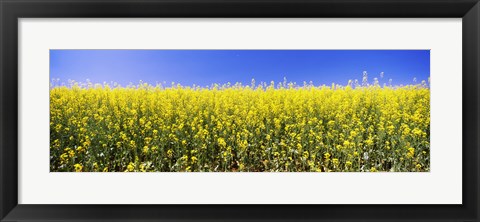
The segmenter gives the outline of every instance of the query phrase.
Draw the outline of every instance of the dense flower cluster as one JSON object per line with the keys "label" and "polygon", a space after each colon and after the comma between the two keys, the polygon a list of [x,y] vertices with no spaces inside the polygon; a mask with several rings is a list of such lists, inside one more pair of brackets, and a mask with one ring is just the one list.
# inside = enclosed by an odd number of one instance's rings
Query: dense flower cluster
{"label": "dense flower cluster", "polygon": [[420,85],[394,87],[371,85],[366,86],[326,87],[283,85],[277,86],[271,85],[248,86],[236,85],[213,86],[208,88],[175,86],[167,88],[142,84],[136,86],[111,88],[107,85],[88,86],[54,87],[50,89],[50,164],[51,171],[80,171],[87,172],[98,171],[133,172],[148,171],[165,172],[202,171],[228,172],[235,171],[256,172],[260,171],[325,172],[430,171],[430,88]]}

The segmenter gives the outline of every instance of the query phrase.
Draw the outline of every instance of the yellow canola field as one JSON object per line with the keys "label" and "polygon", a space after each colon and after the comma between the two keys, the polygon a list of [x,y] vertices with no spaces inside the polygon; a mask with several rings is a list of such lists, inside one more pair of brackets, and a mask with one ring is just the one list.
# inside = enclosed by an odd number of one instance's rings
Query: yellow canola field
{"label": "yellow canola field", "polygon": [[430,90],[425,86],[383,87],[375,86],[355,87],[321,87],[305,86],[301,87],[247,86],[216,86],[209,88],[193,88],[178,86],[166,88],[142,84],[134,87],[120,87],[112,88],[108,86],[82,87],[54,87],[50,89],[50,171],[55,172],[63,171],[102,172],[149,172],[257,172],[261,171],[276,172],[371,172],[384,171],[409,172],[430,171]]}

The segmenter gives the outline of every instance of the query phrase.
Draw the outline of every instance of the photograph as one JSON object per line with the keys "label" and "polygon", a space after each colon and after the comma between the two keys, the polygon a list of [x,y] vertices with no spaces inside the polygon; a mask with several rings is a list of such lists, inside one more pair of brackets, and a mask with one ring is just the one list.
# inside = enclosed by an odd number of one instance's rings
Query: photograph
{"label": "photograph", "polygon": [[81,0],[47,0],[23,1],[1,0],[0,51],[0,181],[0,221],[194,221],[257,222],[266,221],[343,222],[388,221],[393,222],[480,221],[479,183],[480,161],[480,0],[411,0],[407,1],[295,0],[243,1],[177,0],[115,0],[103,1]]}
{"label": "photograph", "polygon": [[430,172],[430,50],[360,50],[226,49],[50,49],[49,56],[50,172],[289,172],[296,173],[307,172],[326,173],[333,172],[392,173]]}

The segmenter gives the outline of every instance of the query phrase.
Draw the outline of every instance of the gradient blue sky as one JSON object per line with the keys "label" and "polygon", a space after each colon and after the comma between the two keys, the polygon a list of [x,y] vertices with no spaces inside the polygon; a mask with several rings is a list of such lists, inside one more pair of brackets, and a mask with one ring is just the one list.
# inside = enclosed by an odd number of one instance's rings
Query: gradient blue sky
{"label": "gradient blue sky", "polygon": [[[329,85],[333,83],[344,85],[350,80],[358,79],[361,83],[363,71],[367,71],[370,83],[376,76],[382,85],[392,79],[393,85],[408,84],[413,84],[413,78],[417,77],[417,83],[427,79],[430,75],[430,50],[425,50],[50,50],[50,79],[58,79],[62,82],[67,83],[69,79],[85,83],[88,78],[92,83],[116,82],[124,86],[130,83],[136,84],[141,80],[153,85],[165,82],[169,85],[173,82],[188,86],[195,85],[206,86],[215,83],[239,82],[249,85],[253,77],[258,82],[282,82],[284,77],[290,82],[301,84],[312,81],[316,85]],[[384,78],[380,78],[380,72],[384,72]]]}

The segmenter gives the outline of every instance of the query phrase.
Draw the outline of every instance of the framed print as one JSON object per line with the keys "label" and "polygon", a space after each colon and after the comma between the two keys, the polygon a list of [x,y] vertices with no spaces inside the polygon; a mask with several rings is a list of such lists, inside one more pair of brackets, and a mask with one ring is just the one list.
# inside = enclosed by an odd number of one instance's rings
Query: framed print
{"label": "framed print", "polygon": [[275,220],[355,221],[366,220],[409,221],[478,221],[478,76],[479,6],[477,1],[301,1],[162,1],[38,1],[2,1],[1,73],[1,193],[0,213],[2,221],[145,220],[171,221],[176,220]]}

